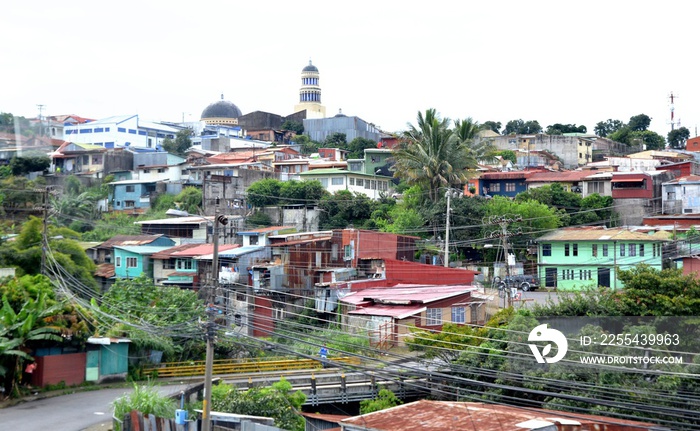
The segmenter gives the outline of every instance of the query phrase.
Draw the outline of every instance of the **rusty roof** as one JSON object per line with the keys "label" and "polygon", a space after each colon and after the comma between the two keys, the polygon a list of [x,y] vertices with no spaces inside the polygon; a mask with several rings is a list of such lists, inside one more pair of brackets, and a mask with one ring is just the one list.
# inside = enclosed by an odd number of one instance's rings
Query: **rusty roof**
{"label": "rusty roof", "polygon": [[105,263],[97,265],[95,272],[95,276],[106,278],[111,278],[115,276],[115,268],[113,264],[112,264]]}
{"label": "rusty roof", "polygon": [[654,424],[592,415],[563,412],[543,409],[515,407],[474,402],[458,402],[421,400],[391,408],[342,420],[341,425],[351,425],[353,430],[390,431],[412,431],[418,429],[426,431],[440,431],[452,429],[468,429],[476,431],[494,431],[543,428],[564,429],[574,425],[581,429],[605,429],[609,431],[646,431],[652,429],[665,429]]}
{"label": "rusty roof", "polygon": [[656,235],[651,235],[647,233],[638,231],[634,231],[627,229],[596,227],[583,227],[563,228],[553,231],[538,238],[539,242],[546,241],[663,241],[667,239]]}
{"label": "rusty roof", "polygon": [[582,179],[592,175],[591,171],[576,170],[572,171],[550,172],[537,172],[529,176],[525,181],[529,183],[536,182],[568,182],[581,181]]}

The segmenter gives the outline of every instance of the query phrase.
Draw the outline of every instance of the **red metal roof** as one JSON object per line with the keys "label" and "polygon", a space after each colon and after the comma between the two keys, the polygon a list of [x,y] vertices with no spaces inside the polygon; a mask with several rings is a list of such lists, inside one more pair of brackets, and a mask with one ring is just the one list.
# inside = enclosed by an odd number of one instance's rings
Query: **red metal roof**
{"label": "red metal roof", "polygon": [[426,305],[414,305],[410,306],[396,305],[369,305],[369,306],[350,311],[348,311],[348,314],[353,315],[384,316],[400,319],[403,319],[422,312],[426,309]]}
{"label": "red metal roof", "polygon": [[456,286],[430,286],[412,287],[404,285],[399,287],[375,288],[366,289],[351,293],[341,298],[342,302],[350,303],[356,305],[364,301],[370,300],[374,303],[381,304],[407,305],[424,304],[474,291],[478,288],[466,285]]}
{"label": "red metal roof", "polygon": [[[151,259],[168,259],[174,257],[194,257],[213,253],[213,244],[182,244],[184,245],[175,246],[151,255]],[[227,244],[223,245],[219,245],[218,251],[221,252],[240,247],[238,244]]]}

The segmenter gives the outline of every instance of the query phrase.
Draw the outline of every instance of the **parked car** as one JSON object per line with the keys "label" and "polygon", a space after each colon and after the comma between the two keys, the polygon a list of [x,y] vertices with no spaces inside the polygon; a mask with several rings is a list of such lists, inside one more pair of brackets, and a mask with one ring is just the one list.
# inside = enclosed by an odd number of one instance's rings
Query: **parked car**
{"label": "parked car", "polygon": [[494,286],[500,289],[508,287],[514,287],[522,289],[524,291],[530,291],[535,290],[540,287],[539,280],[536,276],[532,275],[513,275],[511,276],[507,276],[502,279],[498,276],[494,278]]}

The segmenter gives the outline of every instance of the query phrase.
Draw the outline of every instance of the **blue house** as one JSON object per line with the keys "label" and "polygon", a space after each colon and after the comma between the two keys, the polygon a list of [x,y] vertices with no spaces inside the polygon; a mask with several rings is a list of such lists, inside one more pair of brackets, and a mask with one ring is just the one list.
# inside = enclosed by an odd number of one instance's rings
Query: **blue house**
{"label": "blue house", "polygon": [[170,248],[170,246],[114,246],[114,269],[116,278],[135,278],[145,273],[149,278],[153,278],[153,264],[150,257],[154,254]]}
{"label": "blue house", "polygon": [[110,188],[109,199],[111,209],[116,211],[131,210],[141,212],[150,208],[152,199],[155,199],[157,180],[125,180],[123,181],[117,181],[109,183]]}
{"label": "blue house", "polygon": [[519,193],[527,191],[527,185],[526,180],[530,172],[524,171],[512,171],[508,172],[484,172],[477,181],[470,181],[470,185],[474,183],[475,189],[475,194],[483,196],[503,196],[513,198]]}

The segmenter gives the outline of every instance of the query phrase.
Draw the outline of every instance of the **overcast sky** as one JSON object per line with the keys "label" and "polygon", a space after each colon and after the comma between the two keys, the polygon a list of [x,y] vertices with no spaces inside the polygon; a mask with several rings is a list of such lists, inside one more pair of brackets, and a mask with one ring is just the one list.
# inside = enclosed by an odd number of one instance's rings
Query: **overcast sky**
{"label": "overcast sky", "polygon": [[115,115],[137,114],[146,121],[197,121],[205,107],[223,96],[247,113],[259,110],[284,115],[291,114],[298,99],[301,69],[311,60],[319,69],[322,98],[328,117],[341,112],[375,124],[392,133],[415,123],[417,113],[434,107],[442,117],[506,122],[517,119],[538,121],[543,128],[555,123],[585,125],[592,133],[596,123],[610,118],[627,122],[632,115],[645,114],[652,117],[650,129],[665,137],[671,129],[670,94],[675,94],[675,118],[696,137],[700,118],[700,77],[697,68],[699,2],[687,1],[451,1],[264,1],[82,1],[63,2],[36,0],[6,3],[0,15],[0,35],[3,47],[0,59],[0,111],[35,118],[43,104],[43,115],[73,114],[97,119]]}

